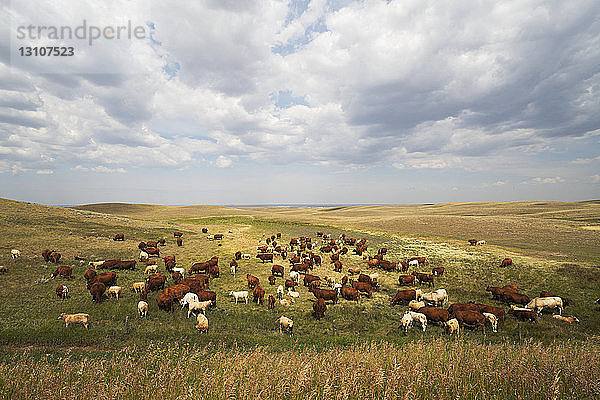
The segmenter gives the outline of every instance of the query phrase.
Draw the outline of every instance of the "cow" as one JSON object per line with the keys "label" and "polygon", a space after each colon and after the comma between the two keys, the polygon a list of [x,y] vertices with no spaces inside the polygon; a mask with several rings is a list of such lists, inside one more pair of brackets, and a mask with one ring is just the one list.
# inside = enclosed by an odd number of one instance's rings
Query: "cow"
{"label": "cow", "polygon": [[283,279],[284,273],[284,267],[276,264],[272,266],[272,271],[271,269],[272,275],[280,275]]}
{"label": "cow", "polygon": [[334,271],[337,272],[342,272],[342,263],[338,260],[337,259],[334,263]]}
{"label": "cow", "polygon": [[486,319],[484,315],[477,311],[467,310],[457,310],[454,314],[449,317],[452,318],[456,318],[460,324],[464,325],[475,326],[475,329],[477,326],[481,326],[484,334],[485,334],[485,321]]}
{"label": "cow", "polygon": [[360,292],[366,293],[367,297],[371,298],[373,289],[371,285],[369,283],[361,282],[350,280],[350,283],[352,287]]}
{"label": "cow", "polygon": [[426,283],[430,286],[434,286],[434,276],[430,274],[421,273],[417,272],[413,272],[412,275],[414,275],[419,284]]}
{"label": "cow", "polygon": [[539,297],[559,297],[562,299],[564,307],[570,306],[574,303],[573,302],[571,299],[558,296],[546,291],[541,291]]}
{"label": "cow", "polygon": [[449,315],[448,311],[442,308],[434,307],[423,307],[418,310],[419,313],[425,314],[428,320],[434,322],[439,322],[446,323],[449,319]]}
{"label": "cow", "polygon": [[174,282],[175,283],[177,284],[181,282],[183,278],[183,275],[178,271],[172,273],[172,278]]}
{"label": "cow", "polygon": [[160,257],[160,250],[156,247],[147,247],[143,250],[150,256],[155,256]]}
{"label": "cow", "polygon": [[415,276],[413,275],[400,275],[399,278],[399,284],[402,285],[410,285],[414,284],[415,280]]}
{"label": "cow", "polygon": [[42,253],[42,257],[43,257],[45,262],[49,262],[51,260],[50,255],[50,254],[54,252],[53,250],[45,249]]}
{"label": "cow", "polygon": [[439,276],[443,275],[444,271],[445,271],[445,267],[436,267],[432,269],[432,275],[435,276]]}
{"label": "cow", "polygon": [[533,311],[529,310],[516,310],[513,309],[509,310],[509,314],[511,314],[519,321],[532,322],[537,323],[537,315],[538,314]]}
{"label": "cow", "polygon": [[392,262],[385,260],[380,260],[379,263],[379,267],[389,272],[394,272],[397,268],[397,263]]}
{"label": "cow", "polygon": [[68,291],[69,293],[67,286],[63,285],[59,285],[56,289],[56,294],[59,299],[63,300],[68,298]]}
{"label": "cow", "polygon": [[256,258],[260,259],[262,263],[267,262],[273,262],[273,253],[261,253],[256,255]]}
{"label": "cow", "polygon": [[54,264],[58,263],[61,257],[61,253],[60,253],[53,251],[50,255],[50,259]]}
{"label": "cow", "polygon": [[146,283],[146,290],[152,292],[150,291],[155,291],[164,289],[167,278],[163,275],[157,274],[157,276],[152,276],[147,278]]}
{"label": "cow", "polygon": [[217,304],[216,299],[216,292],[207,290],[200,290],[196,292],[196,293],[198,297],[199,301],[205,301],[210,300],[212,303],[212,307],[216,307]]}
{"label": "cow", "polygon": [[268,308],[269,310],[273,310],[275,307],[275,297],[273,295],[269,295],[268,300]]}
{"label": "cow", "polygon": [[[174,233],[173,231],[174,238],[177,238],[182,236],[183,234],[183,233],[176,231]],[[207,232],[202,232],[205,233]]]}
{"label": "cow", "polygon": [[539,314],[541,314],[543,310],[548,309],[557,309],[560,316],[564,307],[562,299],[559,297],[538,297],[533,299],[525,305],[525,308],[531,309]]}
{"label": "cow", "polygon": [[412,261],[416,261],[420,264],[426,265],[425,264],[427,263],[426,258],[427,257],[413,257],[409,259],[409,264],[411,260]]}
{"label": "cow", "polygon": [[420,289],[418,293],[417,291],[413,289],[408,289],[410,290],[399,290],[391,301],[392,305],[395,305],[400,304],[405,302],[407,303],[411,301],[411,300],[415,300],[417,299],[417,295],[420,291]]}
{"label": "cow", "polygon": [[526,305],[530,302],[530,298],[526,295],[514,292],[515,291],[506,290],[502,293],[501,300],[502,300],[508,304],[513,303],[517,304]]}
{"label": "cow", "polygon": [[96,271],[92,269],[87,269],[84,273],[84,277],[88,283],[91,279],[92,279],[97,275]]}
{"label": "cow", "polygon": [[138,244],[138,246],[139,250],[144,251],[147,246],[147,244],[143,241]]}
{"label": "cow", "polygon": [[11,249],[11,256],[14,260],[15,259],[21,256],[21,251],[17,249]]}
{"label": "cow", "polygon": [[60,276],[68,280],[72,279],[72,267],[68,266],[59,266],[51,275],[52,278],[56,278],[56,276]]}
{"label": "cow", "polygon": [[113,238],[114,241],[124,241],[125,239],[124,234],[116,234]]}
{"label": "cow", "polygon": [[306,272],[311,269],[309,265],[305,263],[302,263],[298,264],[294,264],[291,269],[291,271],[307,273]]}
{"label": "cow", "polygon": [[102,298],[107,288],[106,285],[99,281],[96,280],[90,285],[89,290],[91,295],[94,302],[98,303],[102,301]]}
{"label": "cow", "polygon": [[95,282],[99,282],[102,283],[107,286],[107,287],[116,285],[116,283],[117,277],[115,272],[113,271],[109,271],[99,274],[98,274],[92,279],[88,282],[88,290]]}
{"label": "cow", "polygon": [[504,322],[505,318],[505,311],[501,308],[482,304],[476,303],[454,303],[448,308],[448,312],[451,314],[458,310],[472,310],[477,311],[481,313],[489,313],[493,314],[497,317],[500,322]]}
{"label": "cow", "polygon": [[309,291],[313,293],[313,294],[317,299],[321,298],[324,300],[330,300],[335,304],[337,303],[338,297],[338,293],[336,290],[330,289],[310,288]]}
{"label": "cow", "polygon": [[258,303],[259,305],[263,304],[265,292],[260,286],[261,285],[256,285],[253,290],[254,301]]}
{"label": "cow", "polygon": [[251,289],[259,285],[259,278],[256,277],[250,274],[247,274],[247,284],[250,289]]}
{"label": "cow", "polygon": [[178,247],[182,247],[182,240],[181,238],[177,238],[176,241]]}
{"label": "cow", "polygon": [[163,238],[162,238],[158,240],[158,244],[162,246],[164,246],[166,244],[166,240]]}
{"label": "cow", "polygon": [[161,292],[157,297],[158,308],[161,310],[168,311],[174,311],[173,302],[174,304],[174,298],[163,292]]}
{"label": "cow", "polygon": [[476,246],[476,245],[478,241],[477,239],[469,239],[468,241],[471,247],[472,246]]}
{"label": "cow", "polygon": [[313,309],[316,319],[319,320],[323,317],[326,310],[326,304],[324,299],[323,298],[319,298],[313,302]]}
{"label": "cow", "polygon": [[317,275],[306,274],[304,277],[304,286],[309,286],[311,282],[320,280],[320,277],[316,276]]}
{"label": "cow", "polygon": [[513,265],[513,262],[511,258],[507,258],[503,259],[500,265],[500,267],[508,267]]}
{"label": "cow", "polygon": [[285,288],[289,288],[293,289],[294,287],[298,285],[298,282],[287,279],[286,280],[284,284]]}
{"label": "cow", "polygon": [[340,289],[340,293],[343,298],[347,300],[354,301],[358,302],[360,298],[360,293],[357,289],[351,288],[353,287],[342,286]]}

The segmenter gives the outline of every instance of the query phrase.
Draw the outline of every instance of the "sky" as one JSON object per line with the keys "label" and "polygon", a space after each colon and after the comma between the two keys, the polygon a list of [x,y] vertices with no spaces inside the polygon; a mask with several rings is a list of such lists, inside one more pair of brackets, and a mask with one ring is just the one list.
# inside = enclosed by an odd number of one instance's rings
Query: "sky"
{"label": "sky", "polygon": [[[593,1],[383,1],[315,0],[311,1],[159,0],[56,1],[0,0],[0,163],[0,197],[49,204],[116,202],[175,204],[406,204],[449,202],[534,200],[584,200],[600,198],[600,2]],[[74,56],[21,56],[19,47],[73,47]],[[87,37],[79,39],[51,36],[51,27],[75,29],[83,24]],[[115,28],[129,24],[144,31],[143,37],[114,37]],[[92,40],[92,25],[107,35]]]}

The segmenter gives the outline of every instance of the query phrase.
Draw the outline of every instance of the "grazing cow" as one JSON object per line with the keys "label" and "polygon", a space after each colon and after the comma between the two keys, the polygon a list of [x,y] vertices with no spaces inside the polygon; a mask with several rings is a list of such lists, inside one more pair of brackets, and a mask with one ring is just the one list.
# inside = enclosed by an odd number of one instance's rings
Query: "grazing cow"
{"label": "grazing cow", "polygon": [[342,263],[338,260],[337,259],[334,263],[334,271],[337,272],[342,272]]}
{"label": "grazing cow", "polygon": [[230,291],[229,296],[232,296],[235,300],[236,305],[240,299],[245,300],[245,303],[248,304],[248,291],[235,291],[237,292]]}
{"label": "grazing cow", "polygon": [[60,276],[68,280],[70,280],[72,276],[72,267],[68,266],[59,266],[51,275],[52,278],[56,278],[56,276]]}
{"label": "grazing cow", "polygon": [[216,294],[214,291],[200,290],[195,293],[199,296],[198,297],[199,301],[205,301],[210,300],[212,303],[212,307],[216,307],[217,303],[216,302]]}
{"label": "grazing cow", "polygon": [[201,333],[208,333],[209,327],[209,321],[207,317],[203,314],[198,314],[197,317],[197,323],[194,327]]}
{"label": "grazing cow", "polygon": [[284,289],[283,285],[279,285],[276,292],[276,297],[279,301],[280,300],[283,298],[284,293]]}
{"label": "grazing cow", "polygon": [[68,297],[68,291],[69,293],[67,286],[63,285],[59,285],[56,289],[56,293],[58,298],[62,300],[67,299]]}
{"label": "grazing cow", "polygon": [[335,304],[337,303],[338,297],[338,292],[335,290],[330,289],[310,288],[309,291],[313,293],[313,294],[317,299],[321,298],[324,300],[330,300]]}
{"label": "grazing cow", "polygon": [[417,268],[419,267],[419,263],[418,260],[412,260],[408,262],[408,266],[410,267]]}
{"label": "grazing cow", "polygon": [[271,269],[272,275],[280,275],[283,279],[284,273],[284,267],[276,264],[272,266],[272,271]]}
{"label": "grazing cow", "polygon": [[520,321],[531,322],[537,323],[537,315],[534,311],[528,310],[521,310],[523,309],[516,310],[513,309],[509,310],[509,314],[512,314],[516,319]]}
{"label": "grazing cow", "polygon": [[62,313],[58,318],[58,320],[62,319],[65,323],[65,327],[68,327],[70,324],[75,323],[81,323],[87,330],[89,327],[89,322],[90,316],[87,314],[80,313],[74,314],[68,314]]}
{"label": "grazing cow", "polygon": [[272,275],[271,274],[268,278],[268,281],[270,285],[275,285],[276,281],[276,277]]}
{"label": "grazing cow", "polygon": [[564,308],[563,302],[560,297],[538,297],[531,300],[530,302],[526,303],[525,308],[530,309],[538,313],[538,315],[542,313],[543,310],[550,309],[557,309],[560,316]]}
{"label": "grazing cow", "polygon": [[182,245],[182,240],[181,238],[177,238],[176,241],[178,247],[181,247]]}
{"label": "grazing cow", "polygon": [[508,267],[513,265],[513,262],[511,258],[505,258],[501,263],[500,267]]}
{"label": "grazing cow", "polygon": [[476,243],[476,245],[485,245],[486,243],[486,241],[484,240],[478,240]]}
{"label": "grazing cow", "polygon": [[[173,231],[174,238],[177,238],[182,236],[183,234],[183,233],[176,231],[174,233]],[[203,233],[205,233],[204,231]]]}
{"label": "grazing cow", "polygon": [[413,275],[400,275],[399,278],[399,284],[402,285],[410,285],[414,284],[415,278],[415,276]]}
{"label": "grazing cow", "polygon": [[157,297],[158,308],[161,310],[168,311],[173,311],[173,297],[163,292],[161,292]]}
{"label": "grazing cow", "polygon": [[151,292],[153,291],[162,290],[165,288],[165,284],[167,279],[166,276],[160,275],[155,275],[150,277],[149,277],[146,282],[147,286],[146,290]]}
{"label": "grazing cow", "polygon": [[428,320],[434,322],[447,322],[449,318],[449,314],[448,311],[442,308],[434,307],[423,307],[418,310],[419,313],[425,314]]}
{"label": "grazing cow", "polygon": [[150,265],[146,267],[144,273],[147,274],[153,274],[157,272],[158,265]]}
{"label": "grazing cow", "polygon": [[418,312],[410,311],[408,313],[411,317],[411,325],[415,322],[420,322],[422,327],[422,331],[424,332],[426,331],[427,323],[427,319],[426,315]]}
{"label": "grazing cow", "polygon": [[162,246],[164,246],[166,243],[166,239],[162,238],[158,240],[158,244]]}
{"label": "grazing cow", "polygon": [[433,303],[434,306],[443,306],[444,304],[448,299],[448,295],[445,289],[438,289],[438,290],[431,292],[423,294],[422,299],[424,301],[428,303]]}
{"label": "grazing cow", "polygon": [[360,292],[356,289],[350,287],[344,286],[343,285],[340,289],[340,293],[343,298],[347,300],[359,302],[360,296]]}
{"label": "grazing cow", "polygon": [[284,329],[291,337],[293,334],[294,321],[284,316],[281,316],[276,322],[280,323],[279,324],[279,328],[280,334],[282,334]]}
{"label": "grazing cow", "polygon": [[247,274],[247,284],[250,289],[254,288],[255,286],[259,285],[259,278],[256,277],[250,274]]}
{"label": "grazing cow", "polygon": [[286,280],[284,284],[285,288],[289,288],[293,289],[294,287],[299,285],[298,282],[290,280]]}
{"label": "grazing cow", "polygon": [[398,264],[394,262],[386,261],[388,260],[380,260],[379,265],[379,267],[389,272],[393,272],[396,271]]}
{"label": "grazing cow", "polygon": [[184,296],[179,302],[180,302],[181,308],[182,309],[187,305],[188,305],[193,302],[198,302],[200,301],[197,294],[192,292],[187,292]]}
{"label": "grazing cow", "polygon": [[220,275],[220,270],[218,266],[219,265],[213,265],[209,266],[209,272],[208,270],[209,275],[213,277],[214,278],[218,278]]}
{"label": "grazing cow", "polygon": [[261,253],[256,255],[256,258],[260,259],[262,263],[267,262],[273,262],[273,253]]}
{"label": "grazing cow", "polygon": [[116,298],[116,300],[118,300],[122,290],[123,289],[119,286],[110,286],[106,291],[106,293],[108,297],[112,296]]}
{"label": "grazing cow", "polygon": [[211,306],[212,302],[209,300],[205,301],[191,301],[188,305],[188,309],[187,318],[188,318],[193,314],[197,315],[200,313],[205,314],[207,309]]}
{"label": "grazing cow", "polygon": [[475,246],[477,243],[478,242],[477,239],[469,239],[468,241],[471,246]]}
{"label": "grazing cow", "polygon": [[140,300],[138,303],[138,310],[139,316],[147,319],[148,317],[148,304],[146,301]]}
{"label": "grazing cow", "polygon": [[427,257],[413,257],[409,259],[409,263],[411,261],[418,261],[419,265],[423,264],[424,266],[427,263],[426,258]]}
{"label": "grazing cow", "polygon": [[401,270],[401,272],[407,272],[409,268],[409,265],[407,261],[400,261],[399,263],[399,267]]}
{"label": "grazing cow", "polygon": [[134,282],[130,288],[131,291],[135,293],[139,293],[145,290],[146,288],[146,283],[144,282]]}
{"label": "grazing cow", "polygon": [[323,298],[319,298],[313,302],[313,309],[316,319],[319,320],[323,317],[326,310],[326,304]]}
{"label": "grazing cow", "polygon": [[295,282],[299,283],[300,275],[297,271],[290,271],[289,276],[290,276],[290,280],[295,281]]}
{"label": "grazing cow", "polygon": [[253,290],[253,294],[254,300],[258,304],[260,305],[263,304],[265,292],[264,289],[262,289],[260,285],[256,285]]}
{"label": "grazing cow", "polygon": [[88,289],[90,288],[92,284],[96,282],[100,282],[107,286],[111,286],[116,285],[116,281],[117,277],[115,272],[113,271],[110,271],[99,274],[98,274],[92,279],[88,282]]}
{"label": "grazing cow", "polygon": [[311,282],[315,281],[319,281],[321,279],[318,276],[309,274],[305,274],[304,279],[304,286],[309,286]]}
{"label": "grazing cow", "polygon": [[497,317],[500,322],[504,322],[505,318],[505,312],[502,308],[475,303],[453,303],[448,309],[449,313],[452,314],[458,310],[472,310],[484,313],[484,312],[493,314]]}
{"label": "grazing cow", "polygon": [[410,290],[399,290],[391,301],[392,305],[395,305],[400,304],[405,302],[407,303],[411,301],[412,300],[416,300],[417,296],[417,294],[421,290],[417,291],[413,289],[408,289]]}
{"label": "grazing cow", "polygon": [[371,285],[369,283],[350,280],[350,283],[352,287],[360,292],[366,293],[367,297],[371,298],[373,289]]}
{"label": "grazing cow", "polygon": [[113,238],[114,241],[124,241],[125,239],[124,234],[116,234]]}
{"label": "grazing cow", "polygon": [[482,315],[487,319],[485,320],[489,321],[492,328],[492,330],[495,334],[497,331],[498,323],[498,319],[496,315],[491,313],[485,312],[482,313]]}
{"label": "grazing cow", "polygon": [[138,246],[139,250],[144,251],[144,250],[147,246],[147,244],[143,241],[138,244]]}
{"label": "grazing cow", "polygon": [[421,273],[417,272],[413,272],[412,275],[414,275],[416,279],[419,283],[420,284],[424,283],[424,282],[428,284],[428,286],[434,286],[434,276],[430,274]]}
{"label": "grazing cow", "polygon": [[139,260],[142,262],[147,261],[149,258],[149,254],[143,250],[141,250],[139,256]]}
{"label": "grazing cow", "polygon": [[90,294],[91,294],[94,302],[98,303],[102,301],[102,298],[106,290],[106,285],[101,282],[95,280],[89,287]]}
{"label": "grazing cow", "polygon": [[445,267],[437,267],[432,269],[432,275],[435,276],[439,276],[443,275],[444,271],[445,271]]}
{"label": "grazing cow", "polygon": [[460,333],[460,326],[457,319],[455,318],[451,318],[453,319],[448,320],[445,325],[444,327],[447,333],[451,335],[454,334],[459,335]]}
{"label": "grazing cow", "polygon": [[421,308],[425,307],[426,305],[424,301],[411,300],[409,303],[409,308],[413,311],[417,311]]}
{"label": "grazing cow", "polygon": [[565,322],[570,323],[568,324],[578,323],[580,322],[578,318],[574,316],[565,317],[560,315],[553,315],[552,317],[555,319]]}
{"label": "grazing cow", "polygon": [[177,301],[178,301],[186,295],[190,290],[191,289],[189,285],[184,284],[180,283],[181,284],[176,284],[168,287],[164,289],[162,293],[169,296],[170,297]]}
{"label": "grazing cow", "polygon": [[20,250],[16,249],[11,249],[11,256],[14,260],[15,259],[21,256],[21,254]]}
{"label": "grazing cow", "polygon": [[458,310],[451,316],[458,320],[460,324],[464,325],[475,326],[475,328],[480,325],[482,328],[483,334],[485,334],[485,324],[486,318],[480,313],[476,311],[468,310]]}
{"label": "grazing cow", "polygon": [[269,310],[273,310],[275,308],[275,304],[276,300],[274,296],[273,295],[269,295],[268,300],[268,308]]}
{"label": "grazing cow", "polygon": [[[514,292],[509,290],[505,290],[502,295],[502,300],[507,303],[513,303],[517,304],[526,305],[530,302],[530,298],[526,295]],[[561,309],[562,307],[562,300],[561,302]]]}
{"label": "grazing cow", "polygon": [[158,243],[155,241],[149,241],[146,243],[147,247],[153,248],[157,248],[158,247]]}

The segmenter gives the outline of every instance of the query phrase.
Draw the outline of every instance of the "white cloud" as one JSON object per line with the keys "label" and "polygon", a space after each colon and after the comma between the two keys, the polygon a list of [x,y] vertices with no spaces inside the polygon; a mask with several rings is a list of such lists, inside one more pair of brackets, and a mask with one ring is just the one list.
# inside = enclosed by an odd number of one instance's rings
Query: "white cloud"
{"label": "white cloud", "polygon": [[42,170],[38,170],[37,169],[36,174],[41,175],[49,175],[54,174],[54,170],[44,169]]}
{"label": "white cloud", "polygon": [[217,159],[215,163],[216,166],[220,168],[227,168],[232,166],[232,160],[224,156],[220,155]]}
{"label": "white cloud", "polygon": [[600,183],[600,175],[596,174],[594,175],[592,175],[591,178],[592,183]]}
{"label": "white cloud", "polygon": [[559,176],[555,176],[557,177],[536,177],[531,179],[527,181],[523,181],[522,184],[551,184],[564,183],[565,181],[566,180]]}

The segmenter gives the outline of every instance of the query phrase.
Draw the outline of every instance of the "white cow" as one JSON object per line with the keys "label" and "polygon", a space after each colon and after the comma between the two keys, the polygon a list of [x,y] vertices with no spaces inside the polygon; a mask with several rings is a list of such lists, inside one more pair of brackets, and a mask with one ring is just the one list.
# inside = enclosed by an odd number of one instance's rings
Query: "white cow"
{"label": "white cow", "polygon": [[230,291],[229,296],[233,296],[237,305],[239,299],[244,300],[245,300],[245,303],[248,304],[248,291],[235,291],[237,292]]}
{"label": "white cow", "polygon": [[191,292],[188,292],[180,301],[181,306],[182,310],[186,305],[188,305],[192,302],[199,302],[199,298],[198,297],[195,293]]}
{"label": "white cow", "polygon": [[16,249],[12,249],[11,251],[11,255],[13,259],[15,259],[21,256],[21,252],[20,251]]}

